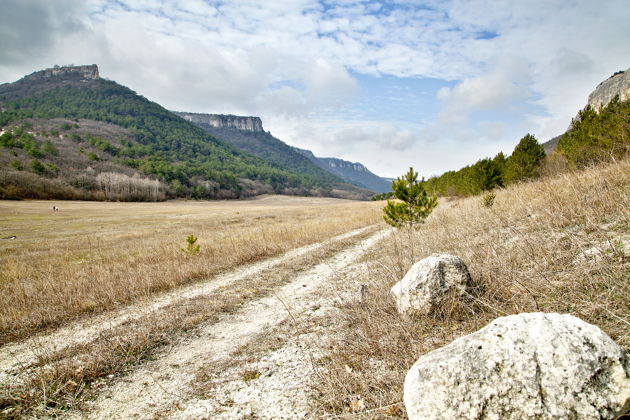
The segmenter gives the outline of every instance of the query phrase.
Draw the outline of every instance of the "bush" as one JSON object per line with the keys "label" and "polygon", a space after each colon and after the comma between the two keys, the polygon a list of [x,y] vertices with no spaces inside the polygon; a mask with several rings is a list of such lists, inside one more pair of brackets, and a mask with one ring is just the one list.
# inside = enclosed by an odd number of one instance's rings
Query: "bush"
{"label": "bush", "polygon": [[33,172],[37,173],[38,174],[42,174],[44,173],[46,169],[44,165],[39,161],[35,159],[31,161],[30,166]]}
{"label": "bush", "polygon": [[187,247],[180,249],[184,252],[190,255],[195,255],[199,253],[200,249],[200,245],[196,245],[198,238],[191,234],[186,239],[187,243]]}
{"label": "bush", "polygon": [[12,160],[10,163],[10,166],[15,169],[19,171],[23,170],[23,167],[20,161],[16,160]]}
{"label": "bush", "polygon": [[56,156],[60,153],[59,152],[57,148],[53,143],[48,140],[46,140],[43,145],[43,152],[48,155],[52,155]]}
{"label": "bush", "polygon": [[487,208],[489,208],[493,206],[496,196],[496,192],[495,194],[492,190],[482,196],[481,201],[482,205]]}
{"label": "bush", "polygon": [[416,223],[422,223],[437,204],[437,197],[429,197],[424,187],[424,180],[418,182],[417,178],[418,174],[411,167],[407,174],[392,182],[393,195],[401,202],[389,201],[383,209],[385,222],[395,227],[401,227],[406,225],[411,226]]}
{"label": "bush", "polygon": [[533,135],[527,133],[520,141],[512,154],[507,160],[505,164],[505,168],[504,179],[507,184],[518,182],[538,177],[540,174],[540,167],[545,155],[544,148]]}

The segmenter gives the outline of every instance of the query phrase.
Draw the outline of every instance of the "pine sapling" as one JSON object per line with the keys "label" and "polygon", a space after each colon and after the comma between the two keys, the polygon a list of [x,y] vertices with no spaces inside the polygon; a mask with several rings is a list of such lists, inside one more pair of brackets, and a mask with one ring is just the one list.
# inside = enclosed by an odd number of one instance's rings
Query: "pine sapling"
{"label": "pine sapling", "polygon": [[186,239],[187,243],[187,247],[180,249],[184,252],[190,255],[195,255],[199,253],[200,249],[200,245],[196,244],[198,238],[191,234]]}
{"label": "pine sapling", "polygon": [[383,209],[385,222],[395,227],[410,226],[423,222],[437,205],[437,197],[429,196],[424,187],[424,180],[419,182],[417,178],[418,174],[411,167],[408,172],[403,176],[392,182],[392,186],[394,197],[400,201],[388,201],[386,205]]}

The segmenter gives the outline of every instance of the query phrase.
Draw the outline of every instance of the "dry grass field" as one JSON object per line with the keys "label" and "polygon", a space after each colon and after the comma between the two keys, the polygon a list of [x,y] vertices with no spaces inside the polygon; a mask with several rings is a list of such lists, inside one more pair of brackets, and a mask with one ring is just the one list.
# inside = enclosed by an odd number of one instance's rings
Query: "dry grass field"
{"label": "dry grass field", "polygon": [[[380,204],[321,198],[304,198],[281,196],[264,196],[256,199],[239,201],[174,201],[162,203],[120,203],[32,201],[0,201],[0,238],[16,235],[16,239],[0,240],[0,344],[18,339],[88,313],[93,313],[148,297],[157,292],[201,280],[224,270],[272,256],[303,245],[321,241],[339,234],[381,221]],[[198,237],[199,255],[189,255],[182,250],[190,233]],[[52,205],[58,206],[60,210],[53,213]]]}
{"label": "dry grass field", "polygon": [[[369,286],[364,306],[355,300],[340,304],[333,318],[338,331],[324,347],[329,349],[319,361],[314,412],[323,418],[406,418],[401,400],[405,374],[418,357],[459,337],[476,331],[497,317],[522,312],[551,312],[570,313],[601,328],[626,350],[630,350],[630,160],[515,186],[496,192],[495,204],[488,208],[483,205],[481,197],[442,202],[423,224],[414,230],[399,230],[381,243],[367,259],[371,266],[369,278],[362,280]],[[467,264],[474,280],[479,287],[466,304],[455,301],[444,307],[440,313],[410,320],[399,316],[389,290],[415,262],[438,251],[460,256]]]}

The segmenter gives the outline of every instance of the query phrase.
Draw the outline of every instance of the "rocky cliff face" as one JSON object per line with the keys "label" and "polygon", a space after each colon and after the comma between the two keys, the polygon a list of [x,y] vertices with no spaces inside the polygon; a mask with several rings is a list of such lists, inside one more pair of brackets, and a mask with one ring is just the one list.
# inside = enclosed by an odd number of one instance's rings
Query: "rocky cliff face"
{"label": "rocky cliff face", "polygon": [[598,85],[594,91],[589,95],[588,104],[593,107],[593,109],[597,111],[608,104],[617,94],[621,102],[630,99],[630,68],[625,71],[621,71],[616,73],[612,76]]}
{"label": "rocky cliff face", "polygon": [[229,115],[209,114],[204,114],[180,112],[174,112],[176,114],[184,119],[202,127],[207,126],[213,128],[234,128],[242,130],[257,132],[263,132],[262,122],[259,117]]}
{"label": "rocky cliff face", "polygon": [[97,65],[93,64],[94,65],[70,66],[58,66],[35,72],[26,76],[21,80],[26,81],[36,81],[45,80],[56,77],[63,78],[69,78],[89,80],[99,80],[99,71]]}

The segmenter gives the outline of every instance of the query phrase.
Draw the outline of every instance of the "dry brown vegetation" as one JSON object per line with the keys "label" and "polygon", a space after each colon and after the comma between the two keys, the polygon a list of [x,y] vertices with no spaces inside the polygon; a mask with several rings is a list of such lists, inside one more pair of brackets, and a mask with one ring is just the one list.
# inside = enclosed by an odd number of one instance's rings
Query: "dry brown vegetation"
{"label": "dry brown vegetation", "polygon": [[[630,184],[630,161],[624,162],[520,185],[498,191],[493,205],[486,207],[479,197],[443,202],[417,231],[400,230],[383,242],[369,257],[372,261],[365,305],[354,302],[339,305],[340,334],[331,339],[328,353],[318,361],[316,391],[318,398],[314,411],[323,418],[405,418],[402,401],[402,386],[406,372],[419,356],[482,327],[498,316],[535,311],[570,313],[600,327],[624,348],[630,351]],[[401,279],[413,263],[436,252],[452,253],[463,258],[480,289],[466,304],[455,302],[445,306],[441,313],[410,320],[398,316],[389,288]]]}
{"label": "dry brown vegetation", "polygon": [[[297,274],[369,235],[378,228],[372,227],[355,236],[328,242],[311,252],[258,273],[254,276],[241,279],[217,290],[194,298],[176,302],[162,309],[101,332],[95,340],[52,352],[45,349],[32,349],[38,356],[37,363],[30,368],[26,378],[11,384],[0,384],[0,418],[21,418],[25,416],[52,416],[65,413],[70,409],[82,408],[106,386],[122,374],[131,372],[142,363],[159,356],[159,350],[175,343],[194,332],[196,327],[219,322],[222,317],[236,312],[248,302],[266,295],[276,288],[291,281]],[[243,378],[255,379],[255,372],[248,372]]]}
{"label": "dry brown vegetation", "polygon": [[[356,228],[380,221],[380,204],[329,199],[268,196],[254,200],[221,202],[113,203],[75,202],[0,201],[0,237],[18,236],[15,240],[5,239],[0,241],[0,343],[6,343],[87,313],[102,311],[117,305],[136,301],[161,291],[204,279],[223,270],[278,254],[303,245],[320,241]],[[189,234],[197,235],[200,253],[192,256],[182,252]],[[52,212],[53,204],[61,208],[59,212]]]}

